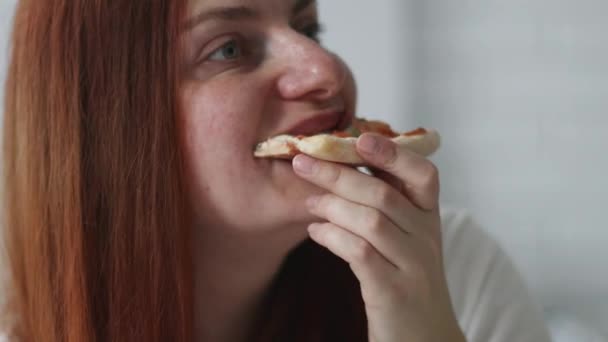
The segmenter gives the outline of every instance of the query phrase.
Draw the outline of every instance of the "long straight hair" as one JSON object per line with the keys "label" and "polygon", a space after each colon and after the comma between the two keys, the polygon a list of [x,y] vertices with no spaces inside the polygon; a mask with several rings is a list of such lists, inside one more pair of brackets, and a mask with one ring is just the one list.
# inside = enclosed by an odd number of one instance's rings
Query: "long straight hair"
{"label": "long straight hair", "polygon": [[18,322],[11,333],[14,338],[24,341],[191,341],[192,295],[188,215],[184,201],[176,115],[179,76],[177,46],[183,1],[21,0],[15,14],[11,59],[6,86],[6,102],[4,122],[4,209],[5,241],[12,285],[9,302]]}
{"label": "long straight hair", "polygon": [[[10,337],[23,342],[167,341],[188,342],[193,340],[193,271],[190,247],[191,223],[182,175],[183,157],[179,145],[180,23],[185,14],[185,0],[21,0],[16,11],[4,110],[3,183],[4,239],[8,260],[10,285],[8,313],[12,313]],[[347,264],[308,240],[289,256],[271,288],[251,341],[366,341],[365,315],[358,284]]]}

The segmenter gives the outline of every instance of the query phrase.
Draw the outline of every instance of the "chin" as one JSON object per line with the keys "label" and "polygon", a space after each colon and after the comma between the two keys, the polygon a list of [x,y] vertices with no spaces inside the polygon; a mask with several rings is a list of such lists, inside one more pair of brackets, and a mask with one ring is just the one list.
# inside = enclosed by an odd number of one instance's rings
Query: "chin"
{"label": "chin", "polygon": [[291,196],[284,198],[283,205],[285,215],[282,215],[285,221],[292,225],[308,225],[315,222],[322,222],[324,220],[309,212],[305,203],[308,197],[314,195],[321,195],[327,192],[308,183],[302,183],[300,187],[293,189]]}
{"label": "chin", "polygon": [[307,198],[312,195],[319,195],[327,192],[327,191],[297,176],[293,170],[291,160],[275,159],[259,159],[258,164],[261,168],[261,172],[260,177],[267,179],[275,190],[285,201],[292,202],[298,202],[303,206]]}
{"label": "chin", "polygon": [[305,202],[310,196],[326,194],[328,191],[317,186],[297,176],[293,170],[291,160],[265,159],[258,159],[256,164],[260,167],[260,177],[265,179],[261,186],[263,187],[258,194],[266,194],[262,195],[274,204],[270,206],[277,209],[272,220],[281,226],[298,225],[302,225],[306,226],[311,223],[323,221],[322,220],[308,212]]}

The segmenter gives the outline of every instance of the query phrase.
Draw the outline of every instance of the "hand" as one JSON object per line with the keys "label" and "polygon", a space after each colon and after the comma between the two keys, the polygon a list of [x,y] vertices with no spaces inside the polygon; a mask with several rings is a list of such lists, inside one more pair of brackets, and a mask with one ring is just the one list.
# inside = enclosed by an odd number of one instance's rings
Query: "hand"
{"label": "hand", "polygon": [[369,340],[373,342],[424,342],[465,341],[453,312],[443,266],[441,227],[438,204],[439,184],[437,169],[430,161],[394,144],[391,140],[378,135],[364,134],[357,142],[358,153],[377,171],[377,177],[368,176],[346,166],[314,159],[304,155],[297,156],[293,162],[295,172],[301,177],[330,192],[324,195],[309,198],[307,202],[309,211],[328,222],[312,224],[307,228],[312,239],[349,263],[360,284],[368,321]]}

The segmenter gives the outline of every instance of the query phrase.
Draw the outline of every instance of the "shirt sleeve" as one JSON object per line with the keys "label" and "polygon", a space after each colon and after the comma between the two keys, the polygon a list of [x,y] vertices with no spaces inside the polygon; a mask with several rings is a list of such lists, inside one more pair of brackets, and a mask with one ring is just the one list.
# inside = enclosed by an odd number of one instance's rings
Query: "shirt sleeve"
{"label": "shirt sleeve", "polygon": [[550,342],[551,339],[539,305],[531,295],[523,279],[512,262],[500,246],[465,213],[459,212],[442,212],[444,260],[448,285],[457,318],[468,342]]}

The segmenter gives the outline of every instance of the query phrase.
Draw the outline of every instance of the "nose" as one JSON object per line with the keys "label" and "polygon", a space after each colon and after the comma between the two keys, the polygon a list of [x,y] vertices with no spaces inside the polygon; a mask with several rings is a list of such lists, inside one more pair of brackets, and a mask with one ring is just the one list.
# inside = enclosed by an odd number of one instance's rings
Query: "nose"
{"label": "nose", "polygon": [[324,48],[316,42],[298,34],[293,34],[280,44],[280,51],[283,68],[277,83],[278,90],[282,97],[289,100],[303,99],[321,101],[328,100],[340,93],[344,87],[349,74],[347,67],[338,57]]}

